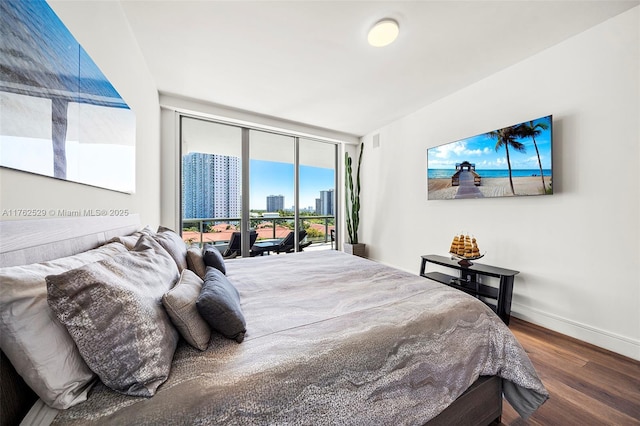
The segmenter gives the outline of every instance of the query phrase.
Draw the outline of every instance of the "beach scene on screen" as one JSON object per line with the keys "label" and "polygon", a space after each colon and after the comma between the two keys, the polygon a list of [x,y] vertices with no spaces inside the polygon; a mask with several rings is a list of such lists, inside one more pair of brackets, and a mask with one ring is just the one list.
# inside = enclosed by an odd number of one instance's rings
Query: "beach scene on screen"
{"label": "beach scene on screen", "polygon": [[505,197],[535,195],[548,195],[553,193],[552,178],[552,116],[549,115],[434,147],[427,149],[427,198],[431,200]]}

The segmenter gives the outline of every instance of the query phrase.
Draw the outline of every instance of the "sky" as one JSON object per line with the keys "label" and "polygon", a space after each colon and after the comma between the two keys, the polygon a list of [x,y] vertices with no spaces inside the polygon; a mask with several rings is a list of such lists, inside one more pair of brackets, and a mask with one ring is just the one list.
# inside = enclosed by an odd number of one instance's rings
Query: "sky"
{"label": "sky", "polygon": [[[495,150],[496,140],[482,134],[428,149],[428,169],[455,169],[455,164],[466,160],[476,165],[476,170],[491,169],[508,169],[507,164],[505,148],[501,147],[498,151]],[[512,169],[538,169],[538,162],[536,152],[531,138],[517,140],[526,146],[526,153],[521,153],[512,149],[509,150]],[[534,124],[544,120],[550,127],[546,130],[542,130],[541,134],[535,138],[540,154],[543,169],[551,169],[551,115],[540,119],[534,120]]]}
{"label": "sky", "polygon": [[[286,163],[251,160],[250,165],[250,209],[266,210],[266,198],[270,195],[284,195],[284,208],[291,208],[294,203],[294,167],[292,163]],[[300,167],[300,209],[311,207],[315,210],[315,199],[320,197],[320,191],[335,188],[335,177],[333,169],[304,166]]]}

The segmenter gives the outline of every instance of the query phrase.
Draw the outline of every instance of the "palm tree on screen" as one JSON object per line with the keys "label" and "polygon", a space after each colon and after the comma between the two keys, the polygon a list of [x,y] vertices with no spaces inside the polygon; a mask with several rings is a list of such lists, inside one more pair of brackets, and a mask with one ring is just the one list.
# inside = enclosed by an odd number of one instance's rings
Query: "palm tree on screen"
{"label": "palm tree on screen", "polygon": [[524,123],[520,126],[522,136],[531,138],[536,151],[542,183],[543,193],[547,190],[546,189],[543,171],[539,152],[535,137],[540,135],[543,130],[547,130],[549,127],[547,123],[543,122],[539,122],[535,124],[533,121],[529,121],[529,123]]}
{"label": "palm tree on screen", "polygon": [[509,174],[509,182],[512,195],[516,195],[513,184],[509,148],[510,147],[519,152],[526,153],[526,146],[517,140],[521,135],[519,126],[512,126],[489,132],[485,134],[491,138],[497,140],[495,147],[496,153],[502,147],[504,146],[506,152],[506,156]]}

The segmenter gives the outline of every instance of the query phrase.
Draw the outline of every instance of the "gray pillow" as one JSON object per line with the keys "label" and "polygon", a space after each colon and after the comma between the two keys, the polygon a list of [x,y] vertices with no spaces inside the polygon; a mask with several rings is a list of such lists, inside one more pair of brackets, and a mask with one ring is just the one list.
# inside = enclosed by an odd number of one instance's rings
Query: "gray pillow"
{"label": "gray pillow", "polygon": [[171,229],[160,226],[157,233],[153,237],[171,256],[174,260],[180,272],[187,267],[187,262],[186,258],[187,252],[187,248],[185,243],[180,236]]}
{"label": "gray pillow", "polygon": [[175,262],[152,237],[142,236],[132,251],[128,252],[57,275],[47,276],[48,302],[58,319],[64,324],[88,366],[98,375],[104,384],[121,393],[136,396],[152,396],[160,385],[168,378],[173,357],[179,337],[161,303],[161,296],[173,287],[179,276]]}
{"label": "gray pillow", "polygon": [[47,275],[58,274],[126,252],[125,246],[120,243],[112,242],[95,249],[71,256],[36,264],[0,268],[0,346],[18,372],[33,391],[49,406],[59,409],[65,409],[86,400],[88,391],[96,379],[96,375],[89,369],[64,325],[60,323],[47,303],[47,284],[45,279]]}
{"label": "gray pillow", "polygon": [[211,246],[207,246],[204,250],[203,256],[204,264],[208,267],[213,267],[217,269],[221,272],[226,275],[226,269],[223,256],[220,251],[216,248]]}
{"label": "gray pillow", "polygon": [[203,252],[199,245],[191,245],[187,250],[186,258],[187,262],[188,268],[192,271],[199,277],[203,280],[205,276],[206,272],[206,266],[203,257]]}
{"label": "gray pillow", "polygon": [[211,334],[209,326],[199,314],[196,307],[196,301],[200,294],[203,282],[195,273],[188,269],[182,271],[179,283],[162,297],[162,302],[172,321],[184,339],[191,345],[201,350],[207,349]]}
{"label": "gray pillow", "polygon": [[246,332],[246,322],[240,304],[240,298],[237,290],[220,271],[212,267],[208,267],[203,286],[200,294],[196,302],[197,309],[200,314],[213,330],[217,331],[226,337],[235,340],[240,343],[244,340],[244,336]]}
{"label": "gray pillow", "polygon": [[135,245],[139,239],[143,235],[147,235],[151,236],[155,234],[148,226],[127,236],[120,236],[114,237],[108,242],[119,242],[123,244],[128,250],[132,250]]}

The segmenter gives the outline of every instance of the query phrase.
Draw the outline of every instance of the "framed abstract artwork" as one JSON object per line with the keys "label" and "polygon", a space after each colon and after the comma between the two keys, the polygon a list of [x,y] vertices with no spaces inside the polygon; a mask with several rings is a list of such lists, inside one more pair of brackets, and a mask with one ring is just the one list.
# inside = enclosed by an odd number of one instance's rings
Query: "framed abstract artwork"
{"label": "framed abstract artwork", "polygon": [[44,0],[2,0],[0,7],[0,166],[13,169],[127,193],[135,193],[135,114],[50,7]]}

